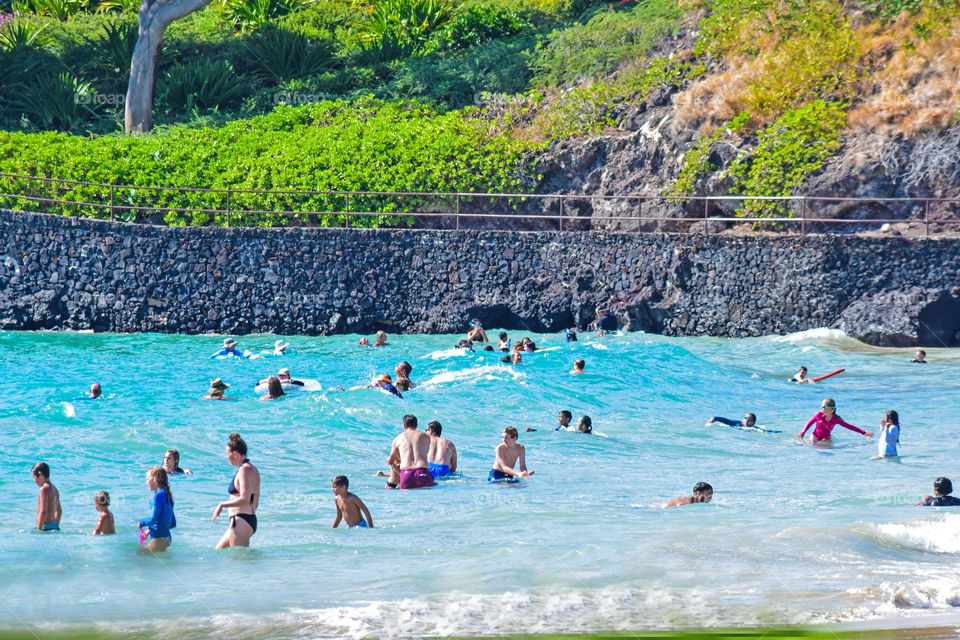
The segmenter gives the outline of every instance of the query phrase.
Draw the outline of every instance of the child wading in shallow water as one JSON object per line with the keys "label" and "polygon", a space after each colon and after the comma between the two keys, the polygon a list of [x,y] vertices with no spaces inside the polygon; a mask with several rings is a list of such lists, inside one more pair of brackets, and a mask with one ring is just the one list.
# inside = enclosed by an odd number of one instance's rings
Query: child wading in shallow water
{"label": "child wading in shallow water", "polygon": [[95,529],[93,535],[108,535],[115,534],[115,527],[113,514],[109,511],[110,497],[107,491],[97,491],[94,497],[94,505],[100,515]]}
{"label": "child wading in shallow water", "polygon": [[823,401],[821,406],[821,410],[810,419],[802,432],[796,436],[802,439],[811,426],[816,424],[812,437],[812,443],[825,443],[829,444],[831,441],[831,433],[834,427],[838,425],[842,425],[846,428],[869,437],[875,434],[863,430],[851,424],[847,423],[835,413],[836,409],[836,405],[833,399],[828,398]]}
{"label": "child wading in shallow water", "polygon": [[332,484],[337,510],[337,514],[332,528],[337,528],[341,520],[345,520],[348,527],[353,528],[358,527],[373,528],[373,520],[369,511],[361,499],[348,491],[349,481],[345,475],[338,475],[333,479]]}
{"label": "child wading in shallow water", "polygon": [[138,522],[142,530],[146,527],[146,548],[153,552],[165,551],[172,542],[171,529],[176,527],[176,520],[173,510],[174,503],[166,472],[161,466],[153,466],[146,472],[146,484],[153,493],[151,502],[152,508],[151,516]]}
{"label": "child wading in shallow water", "polygon": [[60,531],[59,523],[62,516],[62,512],[58,489],[49,481],[50,469],[46,463],[40,462],[33,465],[32,474],[35,482],[40,488],[38,496],[36,515],[36,528],[42,531]]}

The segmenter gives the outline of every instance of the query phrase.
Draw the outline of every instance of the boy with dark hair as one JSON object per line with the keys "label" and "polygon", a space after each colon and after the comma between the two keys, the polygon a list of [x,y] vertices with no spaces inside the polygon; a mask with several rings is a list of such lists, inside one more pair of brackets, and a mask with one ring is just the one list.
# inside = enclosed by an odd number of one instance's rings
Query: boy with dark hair
{"label": "boy with dark hair", "polygon": [[349,481],[345,475],[337,475],[332,482],[333,493],[336,495],[335,502],[337,509],[337,514],[332,528],[337,528],[341,520],[345,520],[349,528],[364,527],[373,528],[373,520],[369,511],[361,499],[348,491]]}
{"label": "boy with dark hair", "polygon": [[584,359],[577,359],[574,363],[574,369],[569,373],[574,374],[584,373],[585,363]]}
{"label": "boy with dark hair", "polygon": [[58,489],[49,481],[50,470],[48,465],[43,462],[37,462],[31,470],[34,481],[40,488],[38,496],[36,514],[36,528],[42,531],[60,531],[59,522],[62,516],[62,512]]}
{"label": "boy with dark hair", "polygon": [[960,500],[956,497],[949,495],[952,491],[952,483],[950,479],[945,477],[938,477],[934,482],[934,495],[925,497],[922,502],[918,503],[917,506],[960,506]]}
{"label": "boy with dark hair", "polygon": [[673,499],[660,506],[664,507],[668,507],[684,505],[695,503],[706,503],[711,501],[713,492],[712,486],[705,482],[697,482],[693,488],[693,495]]}
{"label": "boy with dark hair", "polygon": [[572,419],[572,413],[567,410],[561,410],[558,415],[558,423],[554,430],[559,431],[571,430],[569,424]]}
{"label": "boy with dark hair", "polygon": [[428,454],[429,471],[434,478],[438,478],[457,472],[457,455],[456,448],[450,440],[441,436],[442,432],[442,425],[437,421],[432,421],[427,425],[426,432],[430,439],[430,446]]}

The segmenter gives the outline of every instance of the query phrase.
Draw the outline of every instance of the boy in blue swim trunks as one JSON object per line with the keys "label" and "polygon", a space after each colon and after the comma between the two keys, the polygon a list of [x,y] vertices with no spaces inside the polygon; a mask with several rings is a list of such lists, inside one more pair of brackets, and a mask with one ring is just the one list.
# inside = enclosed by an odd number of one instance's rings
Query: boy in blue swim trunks
{"label": "boy in blue swim trunks", "polygon": [[450,440],[441,436],[443,426],[437,421],[432,421],[427,425],[426,432],[430,439],[430,447],[428,453],[429,472],[436,478],[449,475],[457,471],[457,455],[456,448]]}
{"label": "boy in blue swim trunks", "polygon": [[533,476],[534,472],[527,470],[525,460],[525,447],[517,442],[519,435],[515,426],[507,426],[502,433],[503,442],[495,448],[495,461],[488,477],[488,481],[492,482],[501,481],[513,482]]}
{"label": "boy in blue swim trunks", "polygon": [[50,469],[46,463],[38,462],[32,468],[32,475],[35,482],[40,488],[38,496],[36,514],[36,529],[43,531],[59,531],[59,523],[62,516],[62,512],[58,489],[49,481]]}
{"label": "boy in blue swim trunks", "polygon": [[343,518],[346,522],[349,528],[374,528],[372,516],[361,499],[348,491],[349,481],[345,475],[338,475],[333,479],[332,484],[337,510],[336,518],[332,526],[336,529]]}

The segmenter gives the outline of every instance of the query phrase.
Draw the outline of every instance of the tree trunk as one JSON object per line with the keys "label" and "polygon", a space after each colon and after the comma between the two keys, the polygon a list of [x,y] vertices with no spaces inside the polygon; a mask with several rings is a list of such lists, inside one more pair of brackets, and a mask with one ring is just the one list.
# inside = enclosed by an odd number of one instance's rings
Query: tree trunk
{"label": "tree trunk", "polygon": [[212,0],[142,0],[139,11],[139,36],[132,56],[130,77],[125,105],[125,129],[127,133],[143,133],[152,129],[152,113],[157,61],[165,29],[171,23],[209,4]]}

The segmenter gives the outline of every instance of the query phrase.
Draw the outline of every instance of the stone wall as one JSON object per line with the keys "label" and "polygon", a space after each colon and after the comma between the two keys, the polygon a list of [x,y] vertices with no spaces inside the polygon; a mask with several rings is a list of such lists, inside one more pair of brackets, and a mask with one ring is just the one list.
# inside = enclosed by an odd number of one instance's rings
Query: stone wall
{"label": "stone wall", "polygon": [[0,329],[88,329],[117,332],[244,333],[309,334],[392,332],[464,332],[467,319],[477,316],[489,327],[547,332],[588,325],[596,303],[610,304],[631,328],[673,335],[751,336],[786,333],[816,327],[836,327],[876,345],[960,345],[960,240],[822,236],[745,237],[672,234],[529,233],[480,231],[170,228],[1,211],[0,216]]}

